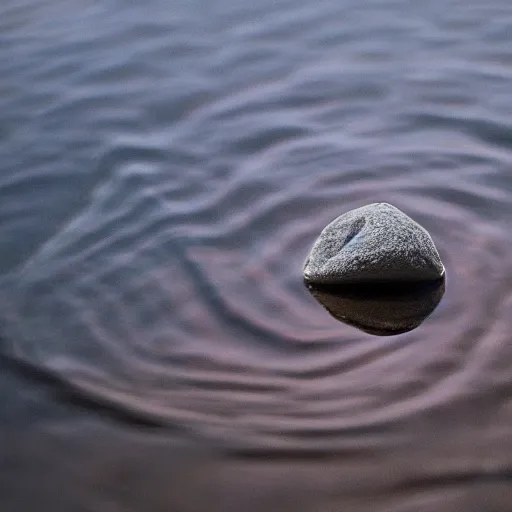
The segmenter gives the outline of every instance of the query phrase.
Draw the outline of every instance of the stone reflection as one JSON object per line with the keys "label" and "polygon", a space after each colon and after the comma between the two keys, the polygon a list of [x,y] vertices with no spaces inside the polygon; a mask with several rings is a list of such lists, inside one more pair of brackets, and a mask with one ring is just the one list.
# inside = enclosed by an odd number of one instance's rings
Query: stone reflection
{"label": "stone reflection", "polygon": [[314,284],[305,282],[308,289],[318,302],[336,319],[370,334],[384,336],[402,334],[418,327],[435,309],[443,296],[445,289],[445,277],[437,281],[340,284]]}

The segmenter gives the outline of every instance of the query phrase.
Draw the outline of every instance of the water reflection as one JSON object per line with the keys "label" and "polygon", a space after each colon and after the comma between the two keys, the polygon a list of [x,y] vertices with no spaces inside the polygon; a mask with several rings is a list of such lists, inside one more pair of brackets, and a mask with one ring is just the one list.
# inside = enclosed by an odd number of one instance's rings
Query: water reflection
{"label": "water reflection", "polygon": [[415,329],[432,313],[439,303],[445,292],[445,277],[436,281],[410,282],[402,283],[396,282],[344,284],[316,284],[305,281],[305,285],[318,302],[336,319],[370,334],[384,336],[401,334]]}
{"label": "water reflection", "polygon": [[[0,511],[245,511],[509,511],[512,498],[506,477],[512,469],[512,257],[512,87],[512,34],[510,2],[323,1],[319,2],[114,2],[0,1],[0,243],[0,384]],[[333,320],[311,298],[301,282],[301,266],[315,236],[340,212],[384,200],[406,212],[432,235],[450,279],[442,302],[421,329],[386,339],[367,335]],[[410,297],[387,306],[396,317],[414,304]],[[266,454],[248,461],[225,455],[234,451]],[[183,437],[183,458],[176,455],[174,438]],[[359,299],[351,305],[368,308],[376,299]],[[351,319],[378,319],[376,310]],[[202,457],[203,444],[220,454]],[[347,250],[366,240],[361,232]]]}

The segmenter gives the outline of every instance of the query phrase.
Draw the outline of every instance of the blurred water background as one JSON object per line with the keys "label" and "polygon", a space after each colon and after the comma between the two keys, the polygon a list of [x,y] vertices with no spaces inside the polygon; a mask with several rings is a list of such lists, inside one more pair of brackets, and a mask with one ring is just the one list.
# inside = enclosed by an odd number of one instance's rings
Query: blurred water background
{"label": "blurred water background", "polygon": [[[512,6],[508,0],[387,0],[249,1],[3,0],[0,7],[0,495],[2,512],[59,511],[288,511],[512,511],[512,343],[512,200]],[[302,284],[302,263],[317,234],[338,214],[375,201],[390,202],[422,224],[432,235],[448,272],[446,295],[432,316],[418,330],[392,338],[374,338],[335,321],[314,301]]]}

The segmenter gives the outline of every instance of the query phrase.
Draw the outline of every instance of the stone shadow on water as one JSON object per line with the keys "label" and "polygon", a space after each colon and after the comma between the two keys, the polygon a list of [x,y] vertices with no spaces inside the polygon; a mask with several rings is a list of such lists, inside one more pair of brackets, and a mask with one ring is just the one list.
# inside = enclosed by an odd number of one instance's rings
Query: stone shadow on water
{"label": "stone shadow on water", "polygon": [[383,282],[369,282],[334,284],[321,284],[304,281],[307,288],[312,295],[335,319],[373,335],[385,336],[402,334],[418,327],[435,309],[444,295],[446,280],[444,276],[437,281]]}

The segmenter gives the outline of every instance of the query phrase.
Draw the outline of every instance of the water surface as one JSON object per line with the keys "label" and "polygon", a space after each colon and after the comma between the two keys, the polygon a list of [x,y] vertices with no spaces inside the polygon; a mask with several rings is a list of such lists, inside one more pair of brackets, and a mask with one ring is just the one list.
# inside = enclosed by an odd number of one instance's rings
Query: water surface
{"label": "water surface", "polygon": [[[512,195],[512,9],[507,1],[404,1],[234,2],[5,0],[0,8],[0,324],[2,449],[0,476],[3,510],[163,511],[236,510],[506,511],[512,501],[511,373]],[[334,321],[308,294],[301,277],[303,261],[321,228],[344,211],[380,200],[394,204],[430,231],[447,269],[447,291],[440,305],[418,330],[389,339],[373,337]]]}

